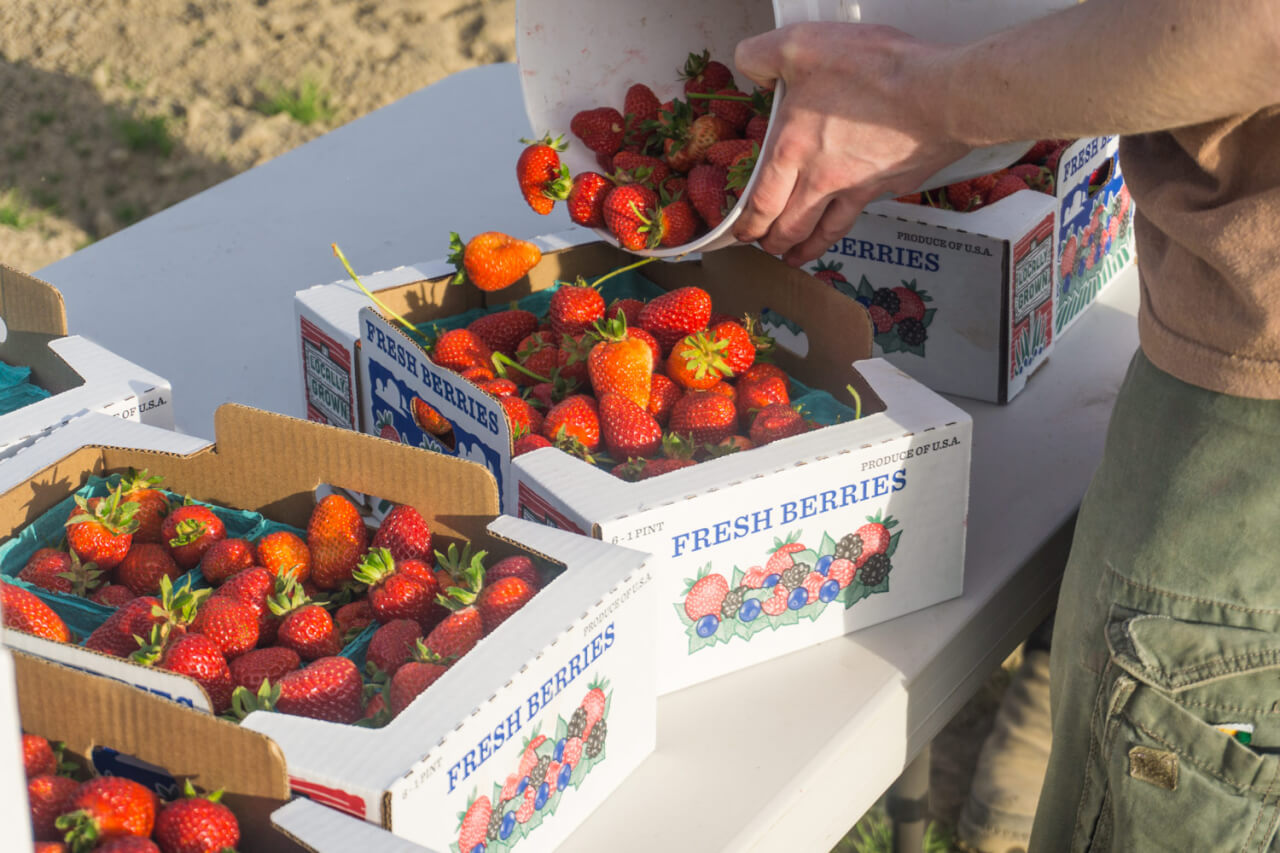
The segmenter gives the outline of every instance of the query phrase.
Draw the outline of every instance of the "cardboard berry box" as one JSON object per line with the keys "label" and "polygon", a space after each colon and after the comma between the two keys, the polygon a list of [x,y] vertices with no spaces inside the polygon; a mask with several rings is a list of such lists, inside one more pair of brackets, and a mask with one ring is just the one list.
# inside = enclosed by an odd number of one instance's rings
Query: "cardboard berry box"
{"label": "cardboard berry box", "polygon": [[[643,554],[508,517],[499,517],[496,484],[481,466],[338,429],[227,404],[216,413],[217,443],[186,454],[95,445],[93,421],[77,421],[28,448],[0,471],[0,534],[11,536],[93,476],[142,467],[163,477],[170,488],[211,503],[254,510],[282,523],[304,528],[320,486],[338,487],[416,507],[428,521],[439,546],[464,539],[496,556],[525,552],[563,570],[527,605],[505,621],[388,725],[376,730],[258,711],[236,726],[197,709],[210,707],[200,687],[187,678],[7,630],[6,642],[26,652],[129,685],[131,694],[156,696],[200,721],[202,734],[188,748],[198,754],[215,749],[234,767],[246,749],[267,748],[282,757],[291,791],[386,828],[404,838],[440,851],[456,844],[469,808],[515,812],[519,804],[501,800],[508,780],[529,753],[539,760],[561,749],[574,712],[590,695],[605,699],[598,743],[524,815],[487,849],[506,849],[530,834],[548,847],[560,842],[654,747],[656,700],[650,624],[654,605]],[[135,715],[121,711],[121,726]]]}
{"label": "cardboard berry box", "polygon": [[1113,137],[1077,139],[1060,154],[1054,175],[1054,195],[1025,190],[966,213],[891,200],[870,204],[849,232],[809,269],[835,289],[864,304],[898,307],[884,315],[874,337],[874,351],[935,390],[1002,404],[1014,398],[1052,351],[1054,341],[1133,258],[1130,223],[1133,214],[1116,156],[1117,139]]}
{"label": "cardboard berry box", "polygon": [[30,368],[30,382],[51,393],[46,397],[0,416],[0,460],[12,453],[13,449],[71,418],[87,412],[95,411],[168,429],[174,426],[171,388],[166,380],[77,335],[68,336],[62,296],[53,286],[0,263],[0,361],[10,366]]}

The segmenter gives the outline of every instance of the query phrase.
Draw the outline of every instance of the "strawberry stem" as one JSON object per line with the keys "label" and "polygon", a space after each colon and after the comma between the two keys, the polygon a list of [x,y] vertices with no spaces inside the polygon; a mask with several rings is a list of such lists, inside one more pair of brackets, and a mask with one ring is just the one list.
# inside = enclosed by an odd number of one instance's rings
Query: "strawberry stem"
{"label": "strawberry stem", "polygon": [[591,284],[591,288],[598,288],[601,283],[606,280],[621,273],[634,269],[656,260],[656,257],[649,257],[614,270],[604,275]]}
{"label": "strawberry stem", "polygon": [[400,315],[391,309],[370,291],[361,281],[336,243],[332,243],[331,247],[334,254],[341,262],[349,275],[361,291],[382,310],[400,323],[413,335],[418,335],[416,327]]}
{"label": "strawberry stem", "polygon": [[753,99],[751,95],[727,95],[712,93],[695,93],[686,93],[686,97],[690,99],[711,100],[737,101],[741,102],[752,103]]}
{"label": "strawberry stem", "polygon": [[851,385],[847,385],[846,388],[853,398],[855,403],[855,411],[854,420],[861,419],[862,415],[862,403],[860,395],[856,389]]}
{"label": "strawberry stem", "polygon": [[492,356],[492,360],[495,366],[501,366],[505,368],[512,368],[539,382],[550,382],[550,379],[534,372],[528,369],[523,365],[500,352],[494,352]]}

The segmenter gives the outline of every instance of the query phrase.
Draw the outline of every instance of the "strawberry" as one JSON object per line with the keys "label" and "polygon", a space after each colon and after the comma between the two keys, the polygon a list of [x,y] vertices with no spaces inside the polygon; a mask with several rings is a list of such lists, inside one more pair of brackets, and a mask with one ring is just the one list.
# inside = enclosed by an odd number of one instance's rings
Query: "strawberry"
{"label": "strawberry", "polygon": [[50,773],[45,773],[30,777],[27,786],[27,793],[33,837],[37,841],[46,841],[61,838],[62,834],[58,832],[55,822],[60,815],[70,810],[69,806],[72,799],[79,790],[80,784],[71,778]]}
{"label": "strawberry", "polygon": [[775,403],[766,406],[760,410],[752,420],[748,435],[755,446],[761,446],[781,439],[800,434],[808,430],[808,426],[802,415],[790,405]]}
{"label": "strawberry", "polygon": [[121,478],[121,487],[124,501],[136,503],[138,507],[134,513],[134,520],[138,522],[138,528],[133,534],[133,542],[160,543],[163,519],[171,510],[171,504],[165,494],[156,488],[161,482],[161,478],[150,476],[147,470],[138,471],[130,467],[128,474]]}
{"label": "strawberry", "polygon": [[133,599],[122,605],[89,635],[84,644],[86,648],[119,657],[126,656],[139,648],[137,637],[149,637],[153,626],[163,621],[164,617],[155,611],[161,611],[161,601],[152,595]]}
{"label": "strawberry", "polygon": [[671,431],[697,444],[717,443],[734,434],[737,422],[737,412],[734,402],[723,395],[702,391],[693,391],[681,398],[672,409],[669,425]]}
{"label": "strawberry", "polygon": [[727,191],[728,171],[725,167],[708,164],[698,164],[689,171],[687,191],[690,201],[698,213],[710,228],[718,226],[736,203],[736,199]]}
{"label": "strawberry", "polygon": [[646,304],[640,315],[640,326],[652,334],[662,347],[663,353],[668,353],[675,343],[686,336],[706,329],[711,313],[711,296],[700,288],[690,286],[676,289],[657,297]]}
{"label": "strawberry", "polygon": [[430,354],[433,361],[442,367],[459,373],[475,366],[488,367],[492,365],[492,352],[476,334],[463,327],[443,332],[432,344]]}
{"label": "strawberry", "polygon": [[87,850],[101,840],[130,835],[146,837],[150,835],[154,824],[158,798],[149,789],[134,781],[120,776],[100,776],[81,783],[67,804],[67,811],[55,821],[57,828],[66,832],[66,840],[74,850]]}
{"label": "strawberry", "polygon": [[519,344],[515,354],[518,363],[524,367],[526,371],[514,371],[511,375],[514,381],[520,386],[531,386],[539,382],[530,375],[549,376],[552,370],[558,366],[559,352],[553,333],[548,330],[535,332],[523,339]]}
{"label": "strawberry", "polygon": [[392,508],[385,517],[375,533],[371,545],[375,548],[387,548],[396,561],[413,559],[428,560],[432,555],[431,545],[432,537],[430,527],[419,511],[412,506],[401,504]]}
{"label": "strawberry", "polygon": [[769,121],[768,114],[763,115],[757,114],[748,121],[743,131],[743,137],[762,145],[767,134]]}
{"label": "strawberry", "polygon": [[805,546],[798,542],[794,541],[794,537],[798,536],[798,531],[788,536],[784,541],[775,538],[773,550],[765,565],[766,572],[770,575],[782,573],[794,565],[794,554],[805,550]]}
{"label": "strawberry", "polygon": [[543,418],[542,414],[523,398],[515,396],[506,396],[499,399],[513,434],[534,434],[540,429]]}
{"label": "strawberry", "polygon": [[136,595],[154,595],[159,591],[161,577],[167,577],[172,581],[177,579],[183,572],[163,545],[148,543],[142,543],[131,547],[115,573],[117,581],[127,587]]}
{"label": "strawberry", "polygon": [[603,319],[605,303],[603,298],[598,291],[584,283],[572,284],[563,282],[552,295],[548,310],[553,340],[558,341],[566,335],[579,335],[591,329],[595,323]]}
{"label": "strawberry", "polygon": [[472,649],[484,634],[484,624],[479,610],[473,605],[484,583],[483,559],[485,552],[481,551],[472,556],[468,546],[459,557],[447,557],[437,552],[437,557],[442,564],[457,565],[459,570],[454,574],[455,585],[447,588],[437,599],[450,613],[431,630],[424,641],[425,647],[447,664],[451,664]]}
{"label": "strawberry", "polygon": [[661,158],[621,150],[612,159],[610,177],[615,184],[641,184],[655,191],[666,182],[671,174],[671,167]]}
{"label": "strawberry", "polygon": [[457,232],[451,232],[449,261],[457,270],[450,284],[461,284],[470,282],[483,291],[501,290],[520,280],[541,260],[541,250],[536,244],[515,238],[502,232],[490,231],[477,234],[464,244]]}
{"label": "strawberry", "polygon": [[564,439],[572,439],[577,442],[588,452],[596,450],[600,442],[600,426],[597,406],[593,398],[583,395],[572,395],[554,406],[547,413],[543,421],[542,434],[554,442]]}
{"label": "strawberry", "polygon": [[722,358],[729,368],[731,375],[740,375],[746,372],[753,364],[757,355],[757,347],[750,328],[735,320],[722,320],[711,324],[709,334],[712,341],[718,344],[724,341],[725,345],[720,351]]}
{"label": "strawberry", "polygon": [[667,375],[678,384],[688,390],[706,390],[719,382],[723,377],[732,375],[733,371],[723,356],[730,343],[729,339],[716,340],[707,332],[699,332],[685,337],[673,346],[666,361]]}
{"label": "strawberry", "polygon": [[632,338],[642,341],[647,345],[651,352],[655,369],[661,364],[662,358],[662,350],[655,337],[649,332],[637,326],[629,326],[627,329],[627,335]]}
{"label": "strawberry", "polygon": [[961,181],[948,185],[945,189],[946,197],[952,209],[963,212],[976,208],[983,203],[981,193],[975,191],[971,181]]}
{"label": "strawberry", "polygon": [[639,317],[645,303],[640,300],[633,298],[618,298],[608,305],[605,314],[606,318],[616,318],[621,310],[626,325],[630,330],[639,326]]}
{"label": "strawberry", "polygon": [[56,774],[58,770],[58,760],[50,743],[46,738],[37,735],[22,733],[22,746],[25,776],[29,779],[35,776],[49,774]]}
{"label": "strawberry", "polygon": [[46,604],[32,592],[5,581],[0,581],[0,615],[6,628],[20,631],[57,642],[70,642],[71,638],[70,632],[61,618]]}
{"label": "strawberry", "polygon": [[200,633],[169,633],[170,625],[157,625],[152,631],[150,643],[144,643],[130,658],[136,662],[161,668],[193,679],[203,688],[210,701],[214,714],[223,714],[230,708],[232,692],[234,688],[230,669],[219,645],[210,637]]}
{"label": "strawberry", "polygon": [[730,123],[716,115],[700,115],[686,125],[678,122],[672,127],[672,135],[664,141],[664,157],[668,165],[677,172],[688,173],[697,166],[705,163],[709,151],[715,143],[734,137],[734,131]]}
{"label": "strawberry", "polygon": [[183,797],[163,806],[155,818],[154,837],[163,853],[216,853],[234,847],[240,841],[240,828],[234,812],[220,802],[221,790],[205,797],[197,795],[189,779],[186,779]]}
{"label": "strawberry", "polygon": [[514,441],[512,455],[517,456],[539,449],[552,446],[552,442],[544,436],[540,434],[531,434],[521,436]]}
{"label": "strawberry", "polygon": [[651,222],[639,230],[648,234],[649,248],[682,246],[693,239],[701,225],[701,220],[691,204],[684,199],[676,199],[662,204],[658,207]]}
{"label": "strawberry", "polygon": [[660,426],[665,427],[669,421],[670,413],[676,402],[684,393],[682,388],[669,377],[664,374],[655,373],[651,379],[650,397],[647,411],[653,416]]}
{"label": "strawberry", "polygon": [[[398,619],[411,619],[421,624],[428,624],[439,589],[429,570],[410,573],[399,571],[400,564],[387,548],[372,548],[362,559],[354,574],[355,580],[368,586],[368,598],[376,619],[383,623]],[[406,563],[420,561],[402,561]]]}
{"label": "strawberry", "polygon": [[262,566],[253,566],[234,575],[215,591],[214,595],[232,597],[250,606],[257,614],[259,629],[259,645],[265,645],[274,641],[280,620],[269,609],[268,600],[273,594],[282,593],[293,583],[292,576],[287,575],[278,577]]}
{"label": "strawberry", "polygon": [[737,384],[738,399],[737,404],[744,420],[744,426],[749,423],[748,419],[753,419],[756,414],[767,406],[775,404],[790,405],[790,400],[787,381],[774,376],[764,376],[753,381],[744,376]]}
{"label": "strawberry", "polygon": [[174,509],[163,521],[161,533],[162,544],[167,544],[174,560],[183,571],[188,571],[198,565],[204,554],[214,543],[226,538],[225,524],[209,507],[197,504],[188,503]]}
{"label": "strawberry", "polygon": [[252,692],[256,692],[265,680],[273,683],[278,681],[286,674],[298,668],[302,662],[300,656],[291,649],[279,646],[272,646],[247,652],[230,661],[229,666],[234,687],[243,687]]}
{"label": "strawberry", "polygon": [[292,671],[282,676],[275,686],[279,692],[274,709],[283,713],[348,724],[356,722],[363,714],[363,683],[355,663],[348,658],[335,656],[325,656],[314,661],[304,668]]}
{"label": "strawberry", "polygon": [[93,563],[82,563],[74,553],[50,548],[40,548],[30,558],[16,577],[35,586],[48,590],[80,596],[86,596],[99,586],[101,574]]}
{"label": "strawberry", "polygon": [[893,288],[893,293],[899,298],[899,309],[893,316],[893,322],[897,323],[906,318],[911,318],[922,321],[926,312],[925,301],[932,301],[926,291],[915,289],[913,280],[910,286],[901,286]]}
{"label": "strawberry", "polygon": [[281,617],[276,638],[276,644],[295,650],[305,662],[336,655],[341,651],[341,640],[331,616],[324,608],[311,602],[300,586],[293,585],[289,591],[271,597],[268,601],[268,606],[272,614]]}
{"label": "strawberry", "polygon": [[537,330],[537,317],[531,312],[520,309],[506,309],[485,314],[470,322],[466,328],[478,337],[490,350],[510,356],[514,356],[522,340]]}
{"label": "strawberry", "polygon": [[647,135],[646,124],[658,120],[661,103],[650,87],[640,82],[629,87],[624,97],[623,111],[625,128],[624,144],[644,145],[644,135]]}
{"label": "strawberry", "polygon": [[588,365],[589,355],[596,342],[596,338],[586,332],[563,337],[557,356],[556,376],[567,382],[585,383],[588,379]]}
{"label": "strawberry", "polygon": [[662,475],[672,471],[692,466],[697,463],[691,458],[657,458],[655,459],[636,459],[616,466],[610,471],[616,476],[629,481],[639,481]]}
{"label": "strawberry", "polygon": [[603,393],[599,399],[599,415],[603,441],[611,456],[623,459],[652,456],[658,451],[662,436],[662,429],[651,413],[623,395],[614,393]]}
{"label": "strawberry", "polygon": [[689,582],[683,606],[686,616],[695,623],[705,615],[719,615],[724,599],[729,591],[729,582],[721,574],[707,574]]}
{"label": "strawberry", "polygon": [[249,605],[229,596],[214,596],[202,602],[191,625],[193,631],[204,634],[214,641],[226,658],[230,660],[251,650],[257,645],[259,638],[258,612]]}
{"label": "strawberry", "polygon": [[1016,175],[1006,174],[997,181],[985,198],[986,204],[992,204],[1008,196],[1020,191],[1029,189],[1026,181]]}
{"label": "strawberry", "polygon": [[923,194],[919,192],[915,192],[902,195],[895,198],[894,200],[901,203],[919,205],[923,203]]}
{"label": "strawberry", "polygon": [[653,350],[642,340],[632,335],[624,321],[616,317],[598,325],[599,342],[590,349],[587,361],[588,373],[592,387],[597,395],[617,394],[631,401],[642,410],[648,405],[654,362]]}
{"label": "strawberry", "polygon": [[707,151],[707,162],[712,165],[724,167],[728,169],[740,156],[750,154],[754,146],[758,148],[758,143],[745,139],[728,139],[716,143]]}
{"label": "strawberry", "polygon": [[458,839],[458,850],[470,853],[478,846],[483,849],[492,813],[492,804],[487,796],[481,795],[469,804],[461,822]]}
{"label": "strawberry", "polygon": [[408,659],[401,664],[390,677],[389,690],[391,715],[397,715],[448,670],[448,664],[428,649],[421,639],[415,639],[406,655]]}
{"label": "strawberry", "polygon": [[335,626],[343,640],[344,644],[354,639],[366,628],[375,621],[371,605],[365,597],[341,605],[333,614]]}
{"label": "strawberry", "polygon": [[844,558],[838,558],[833,560],[829,566],[828,573],[828,577],[837,580],[841,589],[845,588],[852,580],[855,574],[856,568],[853,562]]}
{"label": "strawberry", "polygon": [[721,62],[710,59],[709,52],[705,50],[700,54],[690,53],[679,76],[684,81],[684,90],[686,94],[718,92],[723,89],[734,87],[733,75],[729,68]]}
{"label": "strawberry", "polygon": [[306,540],[312,558],[311,579],[320,589],[331,590],[336,589],[351,579],[353,571],[368,545],[369,535],[358,509],[347,497],[334,493],[326,496],[314,508],[308,522]]}
{"label": "strawberry", "polygon": [[710,93],[718,97],[707,99],[696,98],[692,100],[706,102],[707,112],[720,118],[727,122],[734,134],[741,134],[752,117],[756,114],[750,97],[730,86]]}
{"label": "strawberry", "polygon": [[788,590],[780,582],[773,587],[774,591],[772,596],[762,602],[762,610],[766,615],[773,616],[778,616],[787,611],[789,594]]}
{"label": "strawberry", "polygon": [[[415,397],[415,420],[428,431],[442,435],[450,431],[453,427],[437,410]],[[475,364],[460,371],[459,375],[463,378],[478,385],[496,378],[497,374],[494,368],[488,365]],[[434,421],[428,430],[428,420],[422,416],[425,411]]]}
{"label": "strawberry", "polygon": [[[1008,167],[1007,174],[1021,178],[1029,188],[1041,192],[1052,194],[1054,185],[1054,175],[1046,168],[1039,165],[1023,163]],[[992,199],[988,198],[988,204]]]}
{"label": "strawberry", "polygon": [[394,619],[379,626],[369,641],[366,660],[388,676],[393,676],[400,667],[411,658],[414,645],[423,635],[422,626],[414,619]]}
{"label": "strawberry", "polygon": [[577,113],[570,119],[570,130],[580,139],[587,148],[599,154],[611,155],[622,149],[625,126],[623,115],[611,107],[599,107]]}
{"label": "strawberry", "polygon": [[624,248],[634,251],[646,248],[649,243],[647,230],[640,230],[650,223],[649,217],[656,207],[658,199],[655,192],[642,184],[625,184],[615,187],[606,197],[604,203],[604,215],[606,226]]}
{"label": "strawberry", "polygon": [[246,540],[239,538],[227,538],[214,543],[203,555],[199,564],[202,573],[206,581],[212,586],[217,587],[236,574],[254,565],[255,555],[252,545]]}
{"label": "strawberry", "polygon": [[66,522],[66,533],[68,546],[82,562],[93,562],[101,571],[108,571],[116,567],[124,558],[132,543],[132,534],[138,528],[134,516],[139,504],[122,501],[122,489],[118,486],[105,497],[88,500],[79,495],[74,496],[76,506]]}
{"label": "strawberry", "polygon": [[279,530],[262,537],[255,545],[256,563],[277,576],[287,573],[292,574],[299,583],[307,582],[311,577],[312,567],[312,556],[309,548],[304,540],[296,534],[287,530]]}
{"label": "strawberry", "polygon": [[151,839],[130,835],[112,838],[93,848],[94,853],[164,853]]}
{"label": "strawberry", "polygon": [[544,215],[550,214],[556,201],[565,197],[569,180],[568,167],[561,163],[559,155],[567,147],[561,137],[552,139],[549,134],[537,141],[521,140],[527,144],[518,158],[516,171],[519,188],[525,200],[535,212]]}
{"label": "strawberry", "polygon": [[536,566],[530,557],[523,555],[514,555],[499,560],[485,572],[487,582],[491,584],[505,577],[519,577],[536,590],[542,585]]}
{"label": "strawberry", "polygon": [[486,633],[490,632],[521,608],[533,597],[538,589],[519,577],[509,576],[495,580],[489,579],[476,597],[475,606],[480,613]]}

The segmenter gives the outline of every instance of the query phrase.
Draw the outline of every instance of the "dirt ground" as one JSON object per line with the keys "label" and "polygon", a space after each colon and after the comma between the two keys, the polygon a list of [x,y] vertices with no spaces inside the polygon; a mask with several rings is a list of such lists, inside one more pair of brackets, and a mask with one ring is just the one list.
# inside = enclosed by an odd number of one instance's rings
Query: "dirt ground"
{"label": "dirt ground", "polygon": [[[449,74],[481,63],[514,60],[514,0],[0,0],[0,262],[32,272],[90,243]],[[1008,677],[999,671],[939,738],[934,748],[933,807],[942,824],[953,824],[967,791],[969,775]]]}

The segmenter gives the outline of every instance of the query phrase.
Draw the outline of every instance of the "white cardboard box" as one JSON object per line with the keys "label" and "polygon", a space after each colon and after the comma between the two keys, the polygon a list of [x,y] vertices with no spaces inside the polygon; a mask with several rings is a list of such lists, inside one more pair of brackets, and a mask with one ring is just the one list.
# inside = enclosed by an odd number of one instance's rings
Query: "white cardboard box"
{"label": "white cardboard box", "polygon": [[0,264],[0,362],[32,368],[32,382],[53,393],[48,397],[0,417],[0,459],[16,447],[75,417],[88,412],[101,412],[115,417],[170,429],[174,428],[171,387],[165,379],[77,335],[68,336],[61,294],[52,285]]}
{"label": "white cardboard box", "polygon": [[13,660],[10,652],[0,644],[0,826],[4,827],[4,836],[7,849],[22,851],[31,849],[31,827],[26,788],[27,782],[24,771],[23,750],[21,746],[21,726],[18,714]]}

